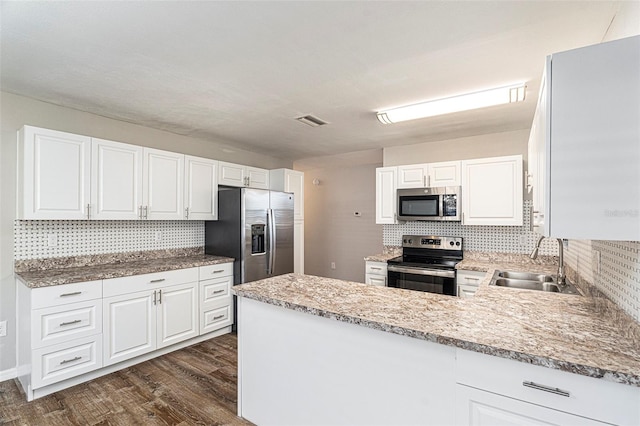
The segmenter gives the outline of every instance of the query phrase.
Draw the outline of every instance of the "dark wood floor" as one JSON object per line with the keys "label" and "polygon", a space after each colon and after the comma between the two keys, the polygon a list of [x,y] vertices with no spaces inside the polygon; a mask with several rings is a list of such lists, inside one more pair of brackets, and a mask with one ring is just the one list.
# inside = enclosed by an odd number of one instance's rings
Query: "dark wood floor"
{"label": "dark wood floor", "polygon": [[15,381],[11,380],[0,383],[0,425],[181,425],[247,425],[251,424],[236,416],[237,394],[237,339],[235,334],[228,334],[183,349],[36,400],[29,404]]}

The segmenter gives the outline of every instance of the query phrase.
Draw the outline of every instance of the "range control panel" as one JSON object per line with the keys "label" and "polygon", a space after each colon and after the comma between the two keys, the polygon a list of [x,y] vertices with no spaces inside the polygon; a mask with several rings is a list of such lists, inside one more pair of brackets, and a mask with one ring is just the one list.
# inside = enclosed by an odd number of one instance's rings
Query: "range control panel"
{"label": "range control panel", "polygon": [[461,237],[426,236],[408,235],[404,235],[402,245],[403,247],[436,249],[447,250],[462,250],[462,244],[463,238]]}

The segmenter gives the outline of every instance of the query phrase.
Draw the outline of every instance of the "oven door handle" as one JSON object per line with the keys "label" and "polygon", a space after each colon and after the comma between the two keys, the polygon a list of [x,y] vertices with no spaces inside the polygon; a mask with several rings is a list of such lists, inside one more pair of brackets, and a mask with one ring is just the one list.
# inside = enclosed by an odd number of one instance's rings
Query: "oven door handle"
{"label": "oven door handle", "polygon": [[387,268],[388,271],[393,272],[397,272],[418,275],[433,276],[451,278],[455,278],[455,271],[437,270],[434,269],[418,268],[402,267],[393,265],[389,265]]}

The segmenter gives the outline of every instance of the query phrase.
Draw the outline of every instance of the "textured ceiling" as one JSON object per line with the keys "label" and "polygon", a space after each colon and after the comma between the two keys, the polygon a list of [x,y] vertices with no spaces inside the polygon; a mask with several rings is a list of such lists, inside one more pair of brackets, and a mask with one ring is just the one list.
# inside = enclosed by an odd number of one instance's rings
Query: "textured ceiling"
{"label": "textured ceiling", "polygon": [[[286,2],[2,2],[1,7],[1,90],[97,114],[197,138],[226,141],[246,149],[283,158],[294,159],[528,128],[532,120],[546,54],[600,42],[617,10],[618,2],[562,1]],[[380,109],[517,82],[528,82],[526,102],[390,125],[379,124],[374,113]],[[293,118],[310,113],[331,124],[315,129],[300,123]]]}

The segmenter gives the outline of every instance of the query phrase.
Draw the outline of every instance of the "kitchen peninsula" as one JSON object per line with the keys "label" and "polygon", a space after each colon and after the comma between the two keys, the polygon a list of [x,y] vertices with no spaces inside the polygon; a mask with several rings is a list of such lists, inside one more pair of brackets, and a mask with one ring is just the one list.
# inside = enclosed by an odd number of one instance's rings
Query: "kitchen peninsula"
{"label": "kitchen peninsula", "polygon": [[239,415],[258,424],[480,424],[505,416],[518,420],[521,416],[566,424],[638,424],[640,420],[640,331],[637,324],[611,306],[605,309],[590,296],[558,295],[488,286],[493,271],[489,269],[474,298],[466,299],[297,274],[289,274],[234,287],[239,306]]}

